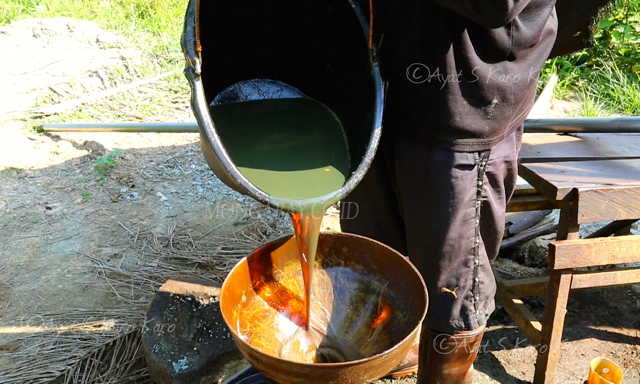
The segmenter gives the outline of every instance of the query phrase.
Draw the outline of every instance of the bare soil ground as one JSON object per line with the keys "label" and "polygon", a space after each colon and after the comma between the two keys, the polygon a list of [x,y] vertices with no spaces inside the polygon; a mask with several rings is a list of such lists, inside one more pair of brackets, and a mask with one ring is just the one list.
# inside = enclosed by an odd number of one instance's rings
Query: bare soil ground
{"label": "bare soil ground", "polygon": [[[119,286],[115,289],[106,278],[108,270],[137,270],[152,276],[165,261],[159,256],[154,260],[140,248],[159,249],[173,246],[173,238],[213,247],[224,240],[264,242],[291,232],[287,216],[264,208],[224,186],[208,168],[200,151],[197,134],[151,134],[75,133],[35,135],[22,129],[27,111],[35,106],[39,93],[51,86],[61,90],[68,82],[99,81],[98,73],[117,61],[127,60],[121,49],[100,41],[119,38],[95,30],[93,25],[58,21],[34,21],[27,29],[31,34],[4,29],[0,31],[0,46],[11,51],[12,60],[0,60],[0,108],[0,248],[0,383],[47,382],[86,353],[85,344],[109,336],[103,328],[84,330],[83,337],[78,339],[75,357],[67,347],[65,360],[49,367],[37,367],[39,360],[56,353],[56,349],[33,337],[39,334],[61,337],[67,327],[83,323],[81,313],[87,313],[84,319],[120,319],[125,323],[134,323],[142,318],[141,305],[150,298]],[[557,383],[582,383],[587,378],[589,361],[596,356],[610,357],[626,371],[624,384],[640,383],[640,287],[624,287],[612,289],[574,293],[570,299]],[[535,351],[500,308],[492,318],[476,366],[478,383],[525,383],[533,379]],[[145,98],[174,98],[174,106],[155,121],[194,121],[188,105],[189,94],[167,95],[151,88]],[[96,173],[94,164],[117,148],[123,149],[108,174]],[[236,254],[225,263],[218,260],[210,278],[219,281],[238,258]],[[40,377],[16,376],[16,371],[30,369],[19,364],[31,364],[41,372]],[[528,302],[538,316],[543,312],[544,298],[534,298]],[[187,264],[175,274],[204,273],[200,266]],[[337,212],[333,211],[324,226],[325,230],[337,230]],[[64,60],[78,64],[77,69],[65,64],[66,78],[54,67]],[[415,377],[381,383],[413,383]],[[136,309],[131,317],[125,316],[127,307]],[[147,289],[153,289],[155,282],[149,281]],[[75,316],[57,316],[69,312]]]}

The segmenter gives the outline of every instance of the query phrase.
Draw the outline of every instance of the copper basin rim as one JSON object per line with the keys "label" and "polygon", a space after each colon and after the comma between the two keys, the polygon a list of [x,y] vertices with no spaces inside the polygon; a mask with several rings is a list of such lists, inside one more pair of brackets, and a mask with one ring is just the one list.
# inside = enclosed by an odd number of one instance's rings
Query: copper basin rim
{"label": "copper basin rim", "polygon": [[383,244],[368,238],[351,234],[337,233],[321,233],[318,245],[318,255],[332,255],[346,264],[362,268],[383,280],[391,292],[410,303],[405,327],[401,331],[404,338],[392,347],[382,352],[360,360],[336,363],[309,364],[287,361],[261,352],[253,348],[238,336],[234,328],[233,312],[243,295],[251,285],[248,259],[268,255],[273,258],[273,251],[281,247],[290,240],[296,240],[287,237],[271,242],[257,249],[237,264],[229,274],[222,285],[220,303],[223,317],[238,347],[246,359],[260,372],[282,384],[323,383],[368,383],[385,376],[402,361],[411,348],[427,311],[428,301],[426,286],[419,272],[402,254]]}

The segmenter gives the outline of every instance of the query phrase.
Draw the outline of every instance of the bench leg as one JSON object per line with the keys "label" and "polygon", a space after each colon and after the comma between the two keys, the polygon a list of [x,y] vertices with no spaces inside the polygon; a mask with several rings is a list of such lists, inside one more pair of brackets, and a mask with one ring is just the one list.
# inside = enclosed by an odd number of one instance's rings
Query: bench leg
{"label": "bench leg", "polygon": [[556,240],[565,240],[578,239],[580,235],[579,232],[580,225],[577,223],[576,204],[571,204],[561,209]]}
{"label": "bench leg", "polygon": [[542,325],[542,333],[541,344],[537,346],[538,352],[535,369],[534,384],[555,384],[555,372],[558,361],[568,298],[571,286],[572,274],[572,270],[557,270],[551,272]]}

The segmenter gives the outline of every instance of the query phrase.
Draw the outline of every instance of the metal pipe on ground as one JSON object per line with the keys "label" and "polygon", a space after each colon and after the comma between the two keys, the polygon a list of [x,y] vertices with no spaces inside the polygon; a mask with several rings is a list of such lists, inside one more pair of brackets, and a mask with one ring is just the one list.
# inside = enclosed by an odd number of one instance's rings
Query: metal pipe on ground
{"label": "metal pipe on ground", "polygon": [[524,122],[524,133],[640,133],[640,116],[630,116],[628,117],[594,117],[572,118],[551,118],[529,119]]}
{"label": "metal pipe on ground", "polygon": [[[527,119],[524,124],[524,133],[640,133],[640,116],[632,116],[628,117],[597,117],[575,118],[553,118]],[[46,132],[123,132],[146,133],[195,133],[199,132],[198,124],[194,122],[188,123],[51,123],[43,124],[42,130]]]}
{"label": "metal pipe on ground", "polygon": [[175,123],[48,123],[42,125],[42,130],[46,132],[108,132],[131,133],[199,133],[198,124],[194,122],[184,123]]}

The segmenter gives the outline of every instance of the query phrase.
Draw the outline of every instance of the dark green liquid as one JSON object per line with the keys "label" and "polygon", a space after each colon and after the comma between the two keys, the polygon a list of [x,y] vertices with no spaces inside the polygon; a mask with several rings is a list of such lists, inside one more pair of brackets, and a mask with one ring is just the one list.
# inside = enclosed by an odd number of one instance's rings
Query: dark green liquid
{"label": "dark green liquid", "polygon": [[[241,173],[259,189],[271,196],[276,206],[290,210],[298,247],[304,284],[302,304],[290,292],[276,285],[263,282],[264,276],[258,276],[252,288],[263,294],[265,302],[280,313],[285,313],[304,333],[295,333],[290,346],[286,342],[285,355],[300,355],[307,358],[314,353],[320,343],[312,338],[310,323],[312,302],[311,289],[320,225],[326,208],[338,200],[338,193],[350,175],[350,159],[345,133],[339,120],[333,112],[323,104],[310,98],[260,100],[212,106],[210,112],[219,136],[232,161]],[[254,345],[273,347],[284,342],[272,340],[269,333],[257,333],[250,337]],[[280,326],[262,327],[264,323],[277,318],[272,316],[261,320],[250,317],[249,326],[260,325],[264,330],[276,331]],[[268,316],[262,311],[252,308],[248,316]]]}
{"label": "dark green liquid", "polygon": [[324,104],[309,98],[259,100],[213,106],[210,110],[217,131],[225,148],[239,171],[254,185],[274,198],[278,206],[294,206],[295,211],[305,211],[304,205],[319,204],[314,210],[322,210],[337,200],[331,197],[344,185],[350,174],[350,159],[343,127],[337,117]]}

